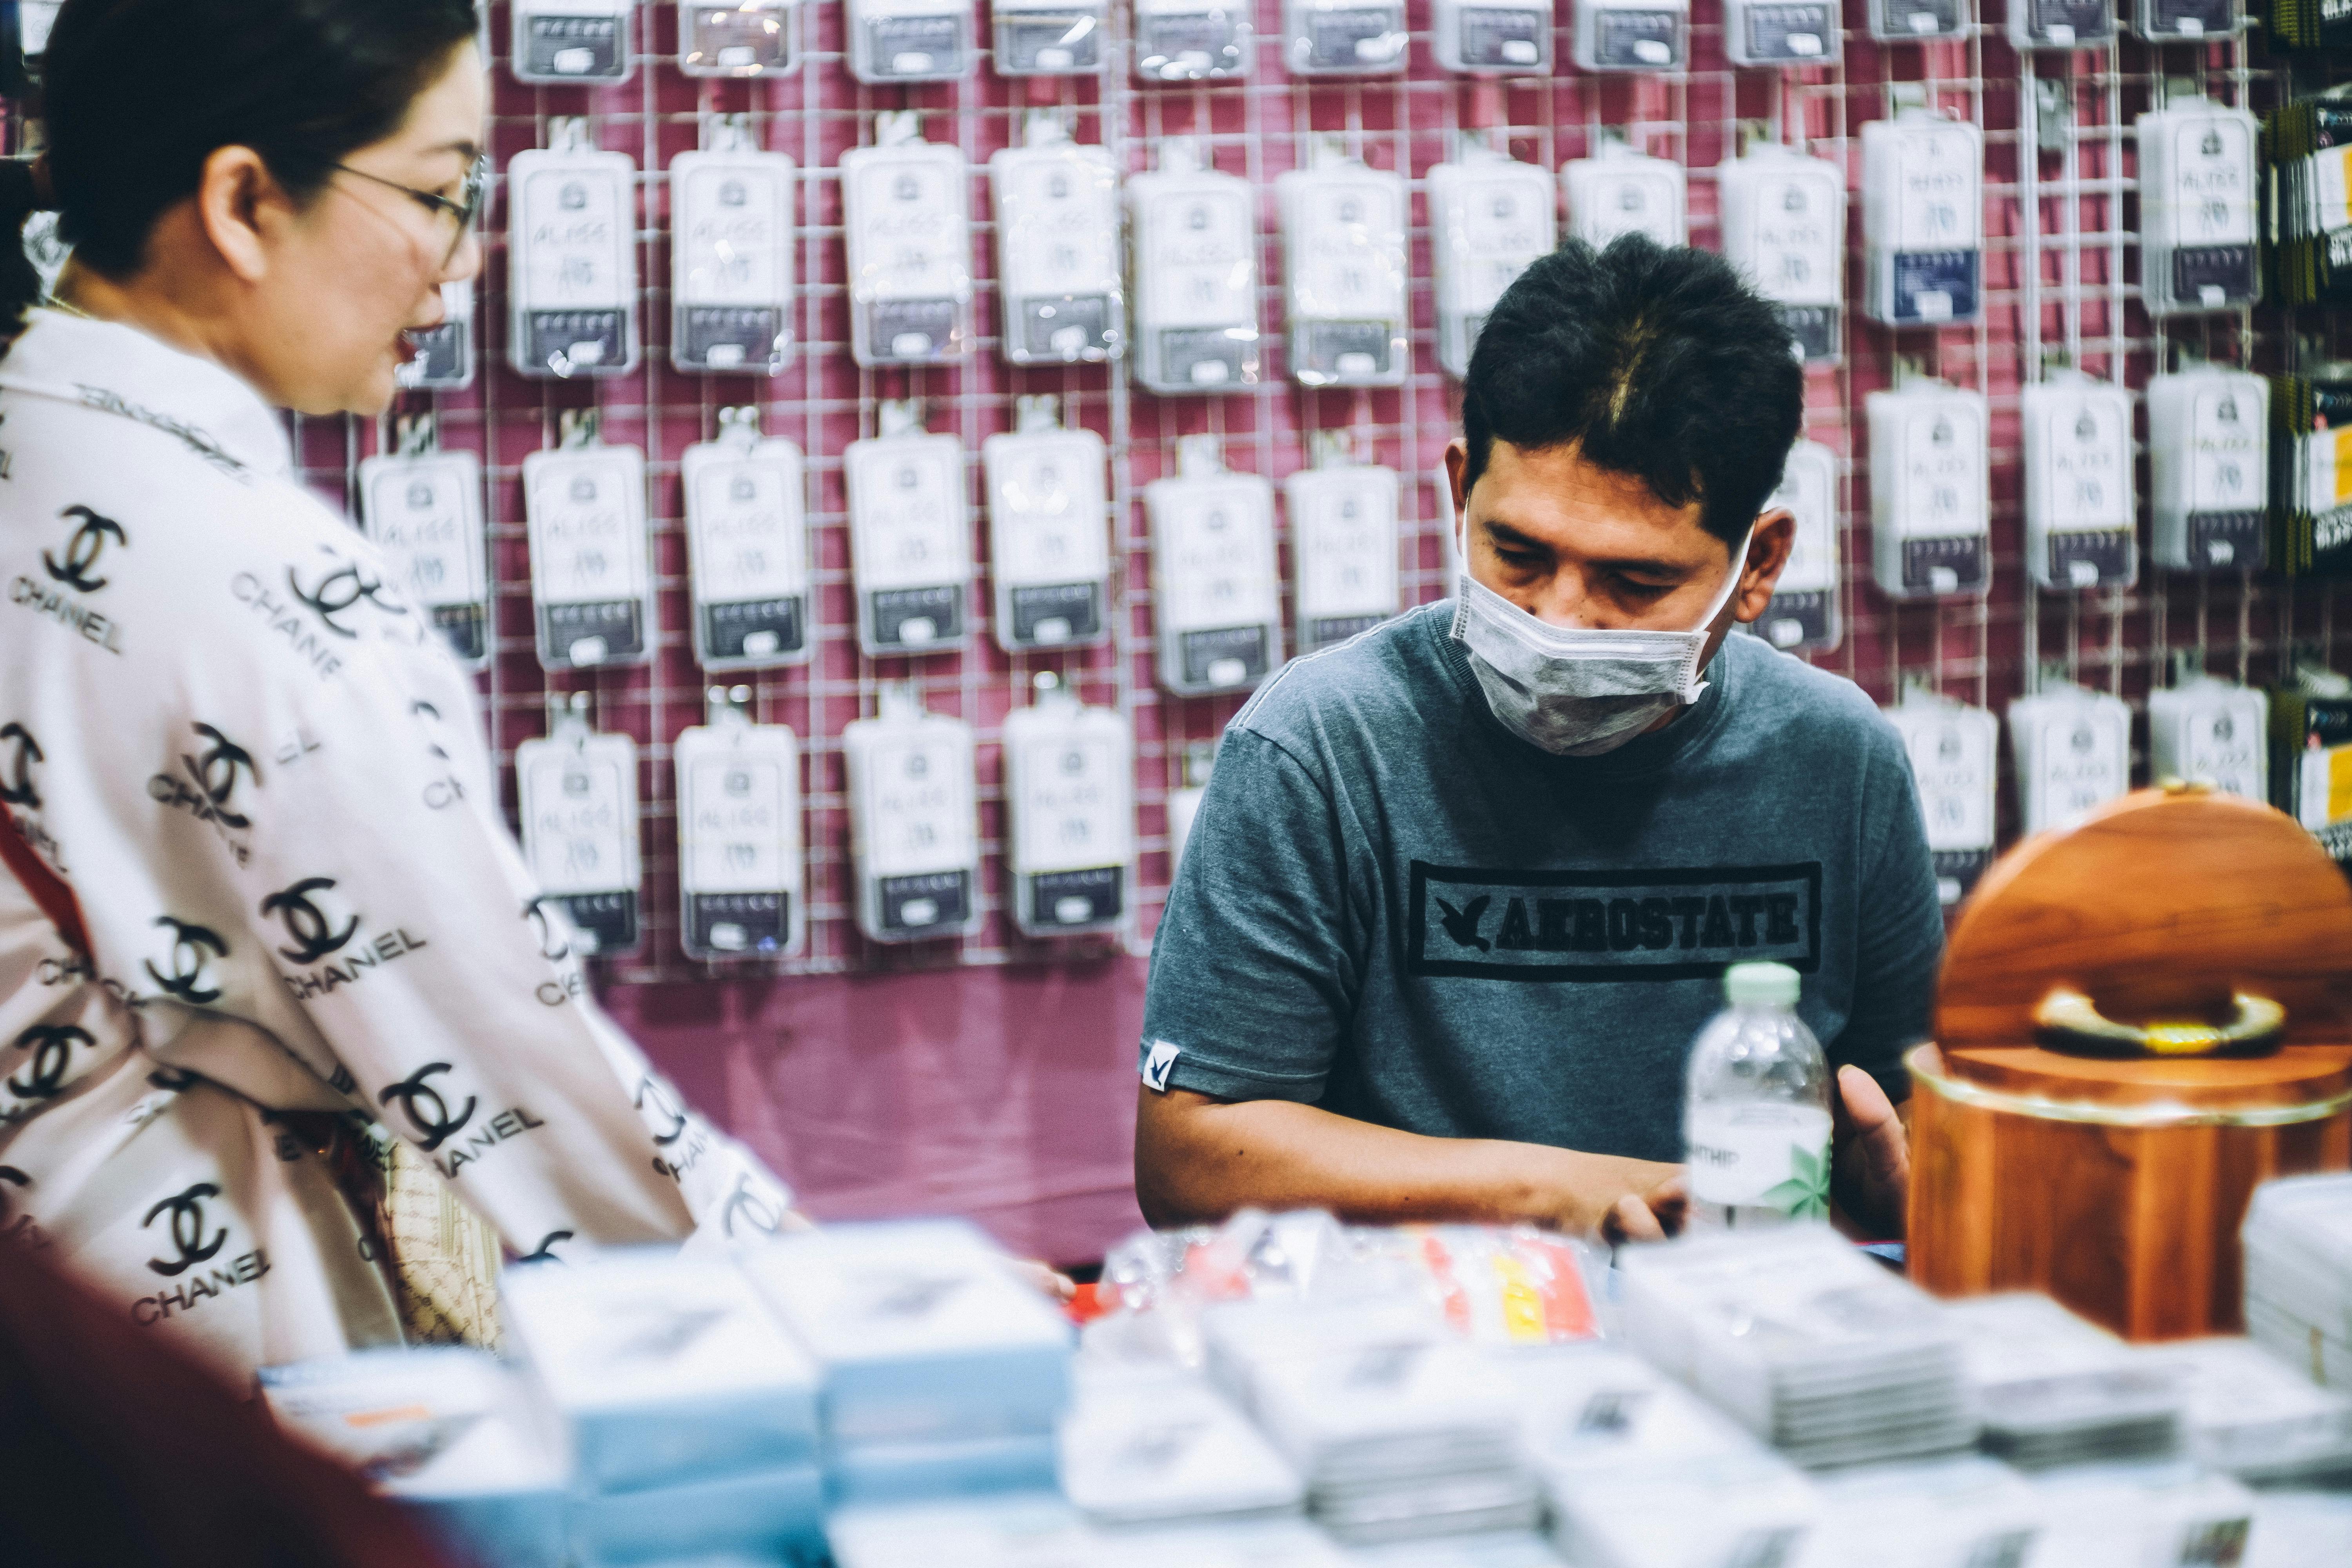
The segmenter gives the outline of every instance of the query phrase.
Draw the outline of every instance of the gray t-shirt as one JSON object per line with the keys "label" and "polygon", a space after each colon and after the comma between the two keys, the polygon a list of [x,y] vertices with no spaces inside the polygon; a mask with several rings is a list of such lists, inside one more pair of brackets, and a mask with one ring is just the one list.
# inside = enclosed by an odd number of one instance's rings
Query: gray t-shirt
{"label": "gray t-shirt", "polygon": [[1902,742],[1862,690],[1744,636],[1729,637],[1709,668],[1707,691],[1673,724],[1597,758],[1557,758],[1501,726],[1489,710],[1442,604],[1410,613],[1339,648],[1291,663],[1230,724],[1154,943],[1140,1055],[1145,1082],[1230,1099],[1284,1099],[1429,1135],[1509,1139],[1654,1160],[1682,1159],[1681,1109],[1687,1046],[1721,1004],[1720,973],[1732,962],[1773,959],[1802,972],[1801,1015],[1836,1062],[1860,1064],[1901,1098],[1900,1052],[1926,1036],[1944,924]]}

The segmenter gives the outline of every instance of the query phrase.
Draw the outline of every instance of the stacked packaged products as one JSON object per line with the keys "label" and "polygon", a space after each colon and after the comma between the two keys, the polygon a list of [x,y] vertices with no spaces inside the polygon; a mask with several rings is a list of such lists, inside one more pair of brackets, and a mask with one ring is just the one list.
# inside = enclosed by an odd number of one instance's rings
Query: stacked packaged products
{"label": "stacked packaged products", "polygon": [[[1322,1215],[1248,1215],[1213,1230],[1141,1236],[1114,1253],[1102,1316],[1074,1357],[1068,1326],[971,1227],[943,1223],[845,1226],[696,1258],[629,1252],[510,1270],[504,1297],[513,1364],[468,1350],[383,1351],[267,1372],[262,1389],[278,1417],[411,1506],[467,1559],[530,1568],[1085,1568],[1110,1559],[1150,1568],[2115,1568],[2352,1561],[2352,1402],[2244,1340],[2127,1347],[2039,1297],[1934,1302],[1819,1226],[1791,1225],[1623,1251],[1616,1271],[1584,1247],[1521,1230],[1343,1227]],[[2282,1322],[2342,1342],[2352,1176],[2267,1186],[2248,1228],[2252,1313],[2273,1340]]]}
{"label": "stacked packaged products", "polygon": [[2250,1338],[2327,1387],[2352,1389],[2352,1173],[2292,1177],[2258,1187],[2242,1234],[2244,1256],[2246,1326]]}

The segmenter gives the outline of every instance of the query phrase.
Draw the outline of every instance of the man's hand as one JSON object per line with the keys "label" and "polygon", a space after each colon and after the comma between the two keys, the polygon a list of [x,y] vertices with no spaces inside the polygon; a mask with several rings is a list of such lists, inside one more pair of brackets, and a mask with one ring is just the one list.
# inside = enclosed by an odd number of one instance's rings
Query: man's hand
{"label": "man's hand", "polygon": [[1599,1226],[1599,1237],[1611,1245],[1644,1241],[1661,1241],[1678,1234],[1685,1222],[1688,1200],[1686,1173],[1679,1167],[1669,1167],[1674,1173],[1644,1193],[1626,1194],[1616,1201]]}
{"label": "man's hand", "polygon": [[1900,1237],[1905,1227],[1909,1174],[1906,1130],[1896,1110],[1876,1080],[1861,1068],[1851,1065],[1838,1068],[1838,1094],[1834,1097],[1832,1166],[1838,1199],[1852,1217],[1874,1237]]}

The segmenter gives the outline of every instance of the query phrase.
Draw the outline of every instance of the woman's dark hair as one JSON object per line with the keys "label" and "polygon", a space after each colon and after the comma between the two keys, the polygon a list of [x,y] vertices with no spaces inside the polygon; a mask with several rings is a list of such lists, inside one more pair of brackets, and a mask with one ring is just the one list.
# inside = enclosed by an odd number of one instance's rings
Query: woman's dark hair
{"label": "woman's dark hair", "polygon": [[1499,300],[1484,324],[1464,383],[1465,493],[1486,467],[1496,438],[1531,451],[1578,444],[1585,459],[1605,469],[1639,477],[1670,507],[1700,501],[1702,526],[1728,543],[1738,544],[1780,483],[1788,453],[1801,428],[1804,380],[1790,335],[1773,307],[1752,291],[1734,268],[1717,254],[1628,235],[1601,252],[1575,239],[1529,266]]}
{"label": "woman's dark hair", "polygon": [[[157,218],[197,190],[205,163],[222,146],[249,146],[298,201],[315,195],[337,162],[397,131],[415,96],[436,78],[455,47],[476,35],[478,21],[471,0],[66,0],[52,29],[44,62],[38,115],[45,121],[49,194],[60,214],[60,235],[80,264],[118,279],[139,269]],[[12,253],[36,202],[31,180],[0,178],[0,249]],[[30,268],[0,264],[0,331],[12,330],[35,295]]]}

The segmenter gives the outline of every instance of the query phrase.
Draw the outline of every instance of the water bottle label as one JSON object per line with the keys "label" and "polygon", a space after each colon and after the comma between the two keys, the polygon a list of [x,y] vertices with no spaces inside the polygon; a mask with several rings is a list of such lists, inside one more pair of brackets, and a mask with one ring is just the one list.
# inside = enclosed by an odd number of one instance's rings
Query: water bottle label
{"label": "water bottle label", "polygon": [[1687,1127],[1689,1181],[1692,1199],[1704,1204],[1773,1207],[1799,1219],[1827,1216],[1832,1122],[1827,1111],[1799,1106],[1693,1107]]}

